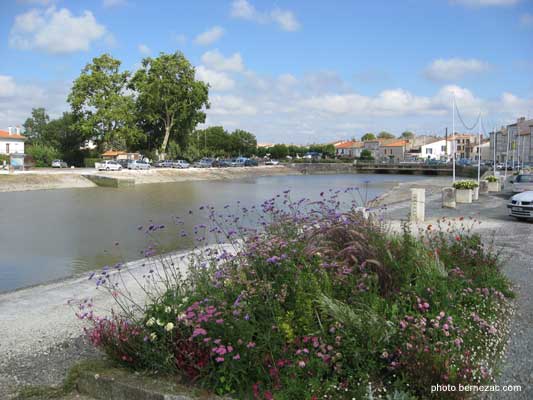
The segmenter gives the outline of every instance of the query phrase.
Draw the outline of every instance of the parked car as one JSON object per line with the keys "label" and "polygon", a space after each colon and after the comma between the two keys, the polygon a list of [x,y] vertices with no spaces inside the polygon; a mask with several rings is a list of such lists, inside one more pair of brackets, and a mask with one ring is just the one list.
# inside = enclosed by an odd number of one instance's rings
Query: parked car
{"label": "parked car", "polygon": [[213,164],[214,160],[210,158],[202,158],[202,159],[195,163],[194,166],[200,168],[209,168],[213,166]]}
{"label": "parked car", "polygon": [[221,159],[219,160],[214,160],[212,164],[212,167],[223,168],[230,167],[230,160]]}
{"label": "parked car", "polygon": [[150,164],[147,162],[143,160],[129,160],[127,168],[130,170],[146,170],[150,169]]}
{"label": "parked car", "polygon": [[53,160],[51,164],[51,167],[54,168],[68,168],[68,167],[67,163],[62,160],[58,160]]}
{"label": "parked car", "polygon": [[526,191],[512,196],[507,206],[509,213],[509,215],[518,219],[533,219],[533,191]]}
{"label": "parked car", "polygon": [[270,159],[265,162],[265,165],[278,165],[279,163],[279,161],[274,159]]}
{"label": "parked car", "polygon": [[239,157],[232,160],[231,159],[230,165],[233,167],[241,167],[245,166],[245,161],[246,163],[247,158],[243,157]]}
{"label": "parked car", "polygon": [[247,159],[244,164],[244,166],[249,167],[253,167],[258,166],[258,161],[254,159]]}
{"label": "parked car", "polygon": [[187,161],[183,160],[175,160],[174,162],[173,160],[172,166],[173,168],[177,168],[182,169],[189,168],[190,166],[190,165]]}
{"label": "parked car", "polygon": [[116,161],[122,166],[123,170],[124,169],[128,168],[128,164],[130,160],[126,159],[121,159]]}
{"label": "parked car", "polygon": [[533,174],[521,174],[517,176],[512,180],[512,191],[515,193],[519,193],[527,191],[533,191]]}
{"label": "parked car", "polygon": [[113,160],[105,160],[103,161],[95,164],[95,167],[100,171],[104,170],[109,171],[118,171],[122,170],[122,167],[117,161]]}

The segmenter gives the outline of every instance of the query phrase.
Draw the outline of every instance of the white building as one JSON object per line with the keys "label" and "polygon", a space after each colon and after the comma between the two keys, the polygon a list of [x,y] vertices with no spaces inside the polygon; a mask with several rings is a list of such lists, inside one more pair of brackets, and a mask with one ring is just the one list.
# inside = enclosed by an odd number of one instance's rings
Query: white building
{"label": "white building", "polygon": [[420,146],[420,153],[419,157],[426,160],[430,159],[433,160],[448,160],[451,154],[452,154],[453,144],[451,140],[440,139]]}
{"label": "white building", "polygon": [[24,142],[26,139],[26,137],[20,134],[20,128],[18,127],[15,128],[9,127],[7,131],[0,130],[0,154],[6,154],[4,155],[15,154],[24,154]]}

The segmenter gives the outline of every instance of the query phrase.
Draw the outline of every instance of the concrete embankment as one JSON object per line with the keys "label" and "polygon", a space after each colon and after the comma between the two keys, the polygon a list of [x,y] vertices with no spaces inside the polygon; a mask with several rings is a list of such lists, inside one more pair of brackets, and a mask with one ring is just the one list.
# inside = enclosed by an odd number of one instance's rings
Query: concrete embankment
{"label": "concrete embankment", "polygon": [[5,175],[0,175],[0,192],[6,192],[51,189],[82,188],[100,186],[117,187],[134,184],[166,183],[190,181],[211,180],[226,180],[252,178],[263,176],[291,175],[300,174],[299,170],[286,166],[261,166],[241,168],[171,169],[166,168],[145,170],[99,171],[84,168],[63,170],[42,169]]}

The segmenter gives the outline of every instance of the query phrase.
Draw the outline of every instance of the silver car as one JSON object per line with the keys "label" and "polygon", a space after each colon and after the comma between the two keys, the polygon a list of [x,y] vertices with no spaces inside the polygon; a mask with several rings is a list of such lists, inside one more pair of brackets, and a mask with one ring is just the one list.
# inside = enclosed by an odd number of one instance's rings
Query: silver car
{"label": "silver car", "polygon": [[189,168],[190,166],[190,164],[184,160],[175,160],[173,163],[173,168],[177,168],[182,169]]}
{"label": "silver car", "polygon": [[512,191],[515,193],[519,193],[527,191],[533,191],[533,174],[520,174],[511,182],[513,182],[512,187]]}
{"label": "silver car", "polygon": [[96,169],[100,171],[104,170],[109,171],[118,171],[122,170],[122,167],[117,161],[113,160],[105,160],[105,161],[98,163],[95,164]]}
{"label": "silver car", "polygon": [[533,191],[526,191],[512,196],[507,206],[510,215],[518,219],[533,219]]}
{"label": "silver car", "polygon": [[146,170],[150,169],[150,164],[147,162],[143,160],[131,160],[128,164],[128,169],[131,170]]}

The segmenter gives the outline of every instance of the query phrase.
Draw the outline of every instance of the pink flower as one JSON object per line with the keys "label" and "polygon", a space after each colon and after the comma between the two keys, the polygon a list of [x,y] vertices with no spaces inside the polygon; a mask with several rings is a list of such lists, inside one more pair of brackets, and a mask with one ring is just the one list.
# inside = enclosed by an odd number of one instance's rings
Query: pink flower
{"label": "pink flower", "polygon": [[298,366],[301,368],[304,368],[306,365],[305,361],[301,360],[298,362]]}
{"label": "pink flower", "polygon": [[207,333],[207,331],[205,329],[201,328],[197,327],[199,328],[195,328],[191,337],[193,338],[202,335],[206,335]]}
{"label": "pink flower", "polygon": [[443,326],[444,331],[445,330],[448,330],[449,329],[449,325],[445,323]]}
{"label": "pink flower", "polygon": [[218,319],[214,322],[216,322],[216,324],[223,324],[224,320],[222,319]]}
{"label": "pink flower", "polygon": [[219,357],[215,358],[215,361],[220,362],[218,363],[224,362],[224,358],[222,357]]}
{"label": "pink flower", "polygon": [[247,348],[254,348],[256,345],[256,343],[254,342],[250,342],[247,344]]}
{"label": "pink flower", "polygon": [[232,357],[234,358],[232,359],[236,360],[240,360],[240,355],[238,354]]}

